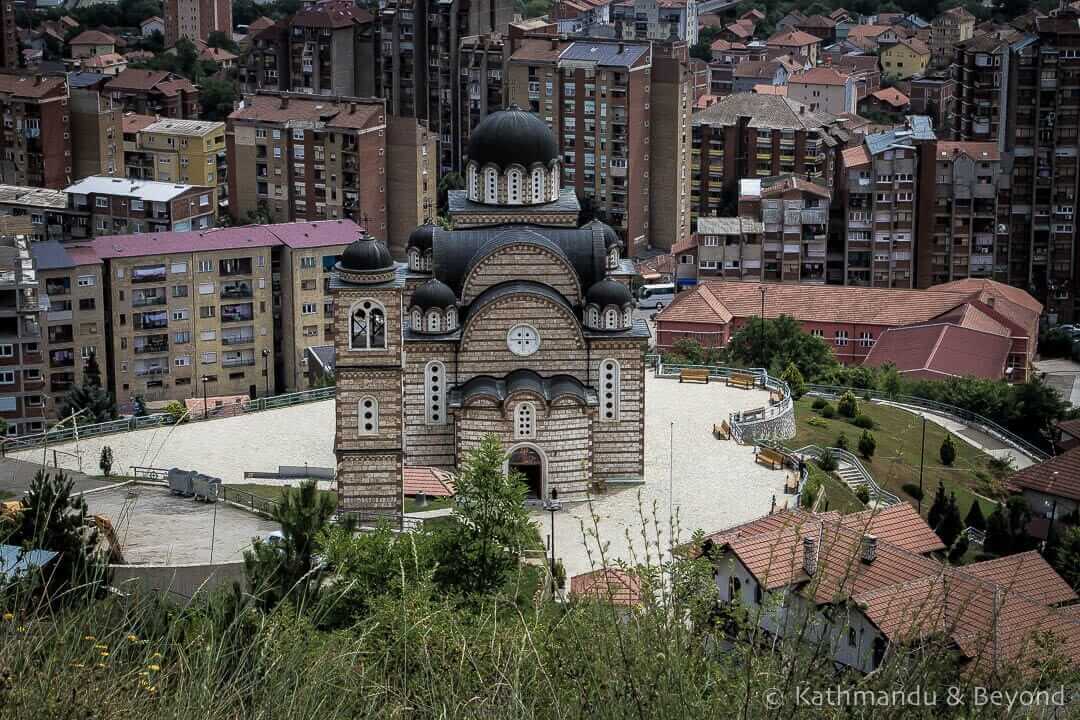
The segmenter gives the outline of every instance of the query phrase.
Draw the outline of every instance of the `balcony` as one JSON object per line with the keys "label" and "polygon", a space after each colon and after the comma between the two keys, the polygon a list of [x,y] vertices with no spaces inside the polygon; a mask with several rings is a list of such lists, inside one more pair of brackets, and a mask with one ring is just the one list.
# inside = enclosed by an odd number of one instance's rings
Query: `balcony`
{"label": "balcony", "polygon": [[155,335],[136,338],[133,348],[134,353],[138,355],[145,354],[154,354],[167,353],[169,349],[168,335]]}
{"label": "balcony", "polygon": [[247,282],[232,282],[221,285],[220,297],[223,299],[244,299],[253,297],[253,292],[251,284]]}
{"label": "balcony", "polygon": [[247,332],[245,333],[223,333],[221,340],[222,345],[227,346],[234,346],[255,343],[255,336],[253,332]]}
{"label": "balcony", "polygon": [[219,261],[219,275],[226,277],[230,276],[245,275],[252,275],[252,262],[251,258],[233,258]]}
{"label": "balcony", "polygon": [[144,377],[161,376],[169,374],[169,367],[165,364],[157,364],[153,365],[137,365],[134,370],[134,374],[138,377]]}
{"label": "balcony", "polygon": [[132,298],[132,307],[164,306],[167,302],[167,299],[164,294],[152,294],[140,295],[137,291]]}
{"label": "balcony", "polygon": [[231,305],[222,305],[220,309],[221,322],[234,322],[249,321],[253,320],[253,307],[250,302],[245,304]]}
{"label": "balcony", "polygon": [[131,279],[132,283],[142,283],[153,282],[164,283],[166,280],[166,269],[163,264],[158,266],[153,266],[137,267],[132,269]]}

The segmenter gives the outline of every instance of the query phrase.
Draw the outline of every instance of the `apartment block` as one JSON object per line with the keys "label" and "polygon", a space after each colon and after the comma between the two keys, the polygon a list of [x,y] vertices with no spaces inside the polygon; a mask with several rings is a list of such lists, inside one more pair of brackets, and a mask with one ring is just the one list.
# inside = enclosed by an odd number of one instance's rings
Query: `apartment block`
{"label": "apartment block", "polygon": [[246,47],[238,64],[238,79],[242,93],[248,94],[263,90],[288,90],[291,86],[291,55],[289,41],[290,34],[288,20],[282,20],[257,30],[253,29],[245,41]]}
{"label": "apartment block", "polygon": [[212,228],[216,223],[216,190],[210,187],[99,176],[90,176],[66,188],[71,209],[88,213],[93,235],[119,235],[133,233],[150,233]]}
{"label": "apartment block", "polygon": [[931,21],[930,38],[930,48],[932,55],[932,61],[935,65],[947,66],[952,62],[953,50],[956,45],[969,39],[973,36],[976,22],[975,16],[962,7],[955,7],[941,13]]}
{"label": "apartment block", "polygon": [[184,118],[197,119],[199,115],[199,90],[188,80],[171,72],[139,69],[126,69],[110,79],[105,86],[106,90],[124,111],[173,118]]}
{"label": "apartment block", "polygon": [[[194,184],[215,189],[219,204],[227,197],[227,179],[225,123],[193,120],[159,119],[154,116],[124,116],[126,126],[124,136],[124,171],[127,177],[170,183]],[[134,135],[133,142],[127,140],[127,135]]]}
{"label": "apartment block", "polygon": [[791,173],[826,188],[832,188],[838,152],[849,136],[835,116],[819,111],[811,111],[807,106],[782,96],[735,93],[692,116],[691,193],[692,218],[730,216],[737,207],[739,180],[745,178],[762,178]]}
{"label": "apartment block", "polygon": [[693,81],[694,73],[687,47],[681,43],[654,46],[651,102],[647,111],[650,134],[649,193],[651,231],[648,238],[649,247],[667,251],[691,236],[690,197],[691,118],[695,100]]}
{"label": "apartment block", "polygon": [[506,85],[504,81],[504,53],[507,49],[507,44],[502,33],[489,33],[484,35],[475,35],[461,38],[459,50],[459,78],[457,104],[461,113],[460,120],[457,125],[459,131],[454,139],[453,158],[454,167],[463,167],[462,158],[468,145],[471,132],[485,116],[493,112],[504,109]]}
{"label": "apartment block", "polygon": [[[35,408],[40,396],[49,398],[44,405],[46,417],[57,419],[65,395],[72,385],[82,383],[86,364],[91,356],[95,356],[104,376],[107,359],[104,306],[102,263],[92,249],[47,241],[34,244],[31,249],[43,298],[39,321],[42,328],[42,353],[45,366],[42,376],[45,384],[40,395],[27,396],[28,405]],[[38,386],[30,377],[27,381],[27,392]],[[25,430],[32,433],[35,428],[29,427]]]}
{"label": "apartment block", "polygon": [[52,76],[0,73],[0,103],[3,107],[4,123],[1,147],[3,153],[0,159],[0,181],[6,184],[61,189],[71,181],[72,167],[72,149],[68,85],[64,76]]}
{"label": "apartment block", "polygon": [[264,377],[263,351],[273,353],[274,335],[271,264],[272,247],[279,243],[273,235],[258,227],[237,227],[195,232],[171,232],[148,235],[122,235],[92,240],[92,249],[105,263],[107,280],[105,293],[109,385],[120,403],[141,396],[151,401],[207,396],[249,394],[252,398],[275,386],[273,363],[267,363]]}
{"label": "apartment block", "polygon": [[634,0],[626,3],[612,3],[610,7],[610,16],[618,37],[625,40],[656,41],[665,42],[676,39],[691,46],[697,43],[699,26],[696,0]]}
{"label": "apartment block", "polygon": [[19,223],[19,231],[35,243],[54,241],[60,242],[89,237],[90,213],[69,207],[67,193],[63,191],[32,187],[0,185],[0,228],[12,222]]}
{"label": "apartment block", "polygon": [[13,229],[6,228],[0,238],[0,417],[7,423],[9,436],[43,428],[46,379],[46,369],[40,318],[42,288],[34,267],[29,238],[24,235],[9,234]]}
{"label": "apartment block", "polygon": [[921,116],[910,116],[905,128],[866,136],[862,144],[844,150],[842,154],[843,172],[839,207],[847,216],[842,256],[830,261],[829,279],[843,284],[891,288],[911,288],[916,286],[915,264],[919,224],[917,215],[918,185],[924,178],[920,174],[919,160],[925,143],[933,144],[936,139],[928,118]]}
{"label": "apartment block", "polygon": [[1000,212],[998,179],[1002,172],[999,152],[995,143],[938,141],[921,145],[919,188],[918,287],[925,287],[968,278],[994,278],[995,265],[1005,266],[1008,259],[1008,242],[998,243],[997,225]]}
{"label": "apartment block", "polygon": [[433,221],[437,213],[437,140],[435,134],[414,118],[391,118],[387,133],[387,154],[389,170],[387,176],[387,245],[394,257],[403,259],[406,255],[406,243],[411,232],[419,225]]}
{"label": "apartment block", "polygon": [[164,35],[166,47],[173,47],[180,38],[185,38],[194,42],[207,40],[212,32],[217,31],[232,35],[232,0],[164,0]]}
{"label": "apartment block", "polygon": [[19,68],[19,54],[18,29],[15,17],[14,3],[0,4],[0,67],[14,69]]}
{"label": "apartment block", "polygon": [[121,143],[122,125],[122,108],[105,89],[109,77],[99,73],[80,72],[70,74],[68,78],[70,93],[70,120],[72,139],[72,155],[73,177],[80,178],[95,175],[119,175],[123,173],[123,160]]}
{"label": "apartment block", "polygon": [[910,78],[901,88],[909,98],[911,113],[930,117],[938,134],[944,137],[950,135],[953,122],[953,97],[955,89],[955,81],[950,77],[936,77],[927,76]]}
{"label": "apartment block", "polygon": [[[300,220],[351,219],[367,226],[374,235],[387,233],[387,119],[383,100],[340,97],[313,97],[309,95],[262,93],[246,97],[242,107],[228,117],[226,139],[229,174],[229,195],[232,217],[242,222],[264,210],[275,223]],[[406,175],[416,171],[404,168]]]}
{"label": "apartment block", "polygon": [[282,89],[319,95],[374,96],[375,30],[372,15],[349,0],[321,0],[301,8],[288,22],[288,57],[289,67],[288,84],[271,86],[266,89]]}

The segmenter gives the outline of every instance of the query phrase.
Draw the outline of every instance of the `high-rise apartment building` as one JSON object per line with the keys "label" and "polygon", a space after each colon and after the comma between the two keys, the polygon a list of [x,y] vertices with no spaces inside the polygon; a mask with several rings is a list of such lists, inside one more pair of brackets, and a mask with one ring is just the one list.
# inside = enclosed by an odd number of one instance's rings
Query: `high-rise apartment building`
{"label": "high-rise apartment building", "polygon": [[0,73],[0,102],[4,107],[4,126],[0,141],[0,182],[7,184],[61,189],[71,181],[72,169],[72,150],[69,93],[65,76],[51,76],[5,73]]}
{"label": "high-rise apartment building", "polygon": [[130,178],[152,180],[165,183],[177,183],[214,188],[217,193],[219,204],[227,195],[227,167],[226,162],[225,123],[208,121],[163,119],[147,116],[123,116],[125,121],[140,121],[130,146],[125,137],[123,166],[125,175]]}
{"label": "high-rise apartment building", "polygon": [[647,111],[650,134],[649,192],[650,220],[649,247],[667,251],[689,238],[691,233],[690,172],[692,140],[691,135],[691,120],[694,104],[694,71],[685,45],[680,42],[666,45],[654,44],[651,100]]}
{"label": "high-rise apartment building", "polygon": [[617,37],[626,40],[649,40],[667,42],[674,40],[685,42],[689,47],[697,43],[699,23],[696,0],[634,0],[626,3],[611,3],[610,8],[610,17],[615,26]]}
{"label": "high-rise apartment building", "polygon": [[0,185],[0,229],[9,221],[5,218],[16,218],[27,223],[18,230],[36,244],[50,240],[59,242],[89,237],[89,212],[76,210],[68,205],[68,196],[65,191],[33,187]]}
{"label": "high-rise apartment building", "polygon": [[309,93],[318,95],[371,96],[375,94],[375,68],[374,19],[370,13],[349,0],[321,0],[301,8],[288,22],[288,75],[285,82],[267,88]]}
{"label": "high-rise apartment building", "polygon": [[933,64],[939,66],[947,66],[952,62],[953,49],[956,45],[973,37],[976,17],[963,7],[954,7],[941,13],[931,21],[930,36],[930,47]]}
{"label": "high-rise apartment building", "polygon": [[506,40],[502,33],[489,33],[484,35],[472,35],[461,39],[458,58],[459,66],[459,79],[456,102],[461,114],[457,126],[459,131],[454,139],[453,159],[455,167],[460,167],[471,132],[487,114],[503,109],[506,87],[504,80]]}
{"label": "high-rise apartment building", "polygon": [[4,222],[3,233],[0,237],[0,417],[7,423],[7,432],[12,435],[44,428],[44,394],[46,375],[40,319],[43,292],[34,267],[30,239],[24,235],[11,234],[14,229]]}
{"label": "high-rise apartment building", "polygon": [[232,0],[165,0],[164,34],[166,47],[172,47],[181,37],[193,41],[206,41],[212,32],[222,32],[230,36],[232,32]]}
{"label": "high-rise apartment building", "polygon": [[142,114],[159,115],[163,117],[197,119],[199,115],[199,90],[189,80],[170,72],[139,69],[126,69],[110,79],[105,87],[117,105],[121,106],[124,111]]}
{"label": "high-rise apartment building", "polygon": [[436,135],[413,118],[392,118],[387,131],[387,219],[386,244],[395,258],[405,258],[407,238],[418,225],[433,221],[437,213],[438,160]]}
{"label": "high-rise apartment building", "polygon": [[72,155],[73,177],[80,178],[95,175],[123,175],[122,130],[122,108],[105,89],[109,77],[100,73],[80,72],[70,74],[68,79],[70,91],[70,121],[72,137]]}

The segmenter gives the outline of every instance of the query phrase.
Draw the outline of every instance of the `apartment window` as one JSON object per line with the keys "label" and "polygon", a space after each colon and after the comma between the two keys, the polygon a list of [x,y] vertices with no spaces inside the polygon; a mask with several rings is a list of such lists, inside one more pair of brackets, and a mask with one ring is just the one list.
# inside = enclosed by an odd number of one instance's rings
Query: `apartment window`
{"label": "apartment window", "polygon": [[15,380],[15,371],[0,371],[0,384],[14,384]]}
{"label": "apartment window", "polygon": [[14,346],[11,344],[2,344],[0,347],[0,357],[13,357],[14,353]]}
{"label": "apartment window", "polygon": [[268,136],[265,128],[256,128],[255,133],[255,137],[258,139],[264,139]]}
{"label": "apartment window", "polygon": [[273,150],[273,155],[275,159],[280,159],[282,156],[282,149],[279,147],[274,147]]}
{"label": "apartment window", "polygon": [[187,262],[175,262],[170,265],[170,273],[175,274],[187,274]]}
{"label": "apartment window", "polygon": [[96,355],[96,350],[95,346],[83,346],[81,349],[81,358],[84,360],[88,360],[91,356]]}
{"label": "apartment window", "polygon": [[204,319],[216,317],[216,306],[210,305],[212,306],[200,306],[200,318]]}
{"label": "apartment window", "polygon": [[188,311],[185,309],[180,309],[172,312],[171,316],[173,320],[177,321],[186,320],[188,317]]}
{"label": "apartment window", "polygon": [[873,338],[871,333],[865,331],[860,334],[860,345],[863,347],[871,347],[873,344]]}
{"label": "apartment window", "polygon": [[302,303],[302,314],[308,315],[316,313],[317,309],[317,303]]}
{"label": "apartment window", "polygon": [[184,285],[178,285],[172,287],[172,296],[175,298],[179,298],[188,297],[188,286]]}
{"label": "apartment window", "polygon": [[95,197],[95,206],[99,208],[109,208],[109,202],[108,198],[104,197]]}
{"label": "apartment window", "polygon": [[200,295],[206,295],[213,294],[214,290],[214,283],[203,283],[198,286],[198,291]]}
{"label": "apartment window", "polygon": [[316,267],[316,257],[312,256],[306,256],[301,258],[300,265],[301,268],[312,268]]}
{"label": "apartment window", "polygon": [[200,196],[200,206],[204,207],[209,206],[209,194],[204,194]]}
{"label": "apartment window", "polygon": [[212,272],[214,268],[214,263],[210,260],[199,260],[199,272]]}
{"label": "apartment window", "polygon": [[297,128],[292,130],[292,136],[293,140],[304,141],[304,130],[301,128]]}
{"label": "apartment window", "polygon": [[896,202],[910,202],[912,199],[912,192],[898,192],[896,195]]}
{"label": "apartment window", "polygon": [[281,134],[281,130],[279,129],[275,129],[273,130],[272,131],[272,139],[277,140],[281,139],[282,135]]}
{"label": "apartment window", "polygon": [[80,287],[89,287],[95,285],[95,277],[91,275],[85,275],[83,276],[79,276],[77,280],[77,285]]}
{"label": "apartment window", "polygon": [[191,361],[189,356],[180,356],[174,359],[176,367],[186,367],[191,365]]}
{"label": "apartment window", "polygon": [[837,330],[835,338],[835,344],[838,346],[846,346],[848,341],[848,332],[845,330]]}
{"label": "apartment window", "polygon": [[174,338],[174,344],[188,344],[191,340],[191,335],[190,331],[184,331],[175,333]]}
{"label": "apartment window", "polygon": [[81,298],[79,301],[79,311],[90,311],[95,309],[96,305],[95,298]]}

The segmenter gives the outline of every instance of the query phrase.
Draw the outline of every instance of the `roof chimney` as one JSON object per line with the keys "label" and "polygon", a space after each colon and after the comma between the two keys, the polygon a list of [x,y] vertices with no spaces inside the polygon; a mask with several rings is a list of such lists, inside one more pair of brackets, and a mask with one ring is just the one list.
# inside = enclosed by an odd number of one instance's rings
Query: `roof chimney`
{"label": "roof chimney", "polygon": [[551,49],[554,50],[558,49],[558,45],[559,41],[557,37],[552,37],[550,43],[551,41]]}
{"label": "roof chimney", "polygon": [[349,110],[349,114],[355,114],[357,107],[357,103],[355,102],[351,102],[350,105]]}
{"label": "roof chimney", "polygon": [[817,548],[816,539],[812,537],[803,537],[803,568],[807,575],[813,576],[817,569]]}
{"label": "roof chimney", "polygon": [[863,562],[869,564],[873,562],[876,557],[877,539],[875,535],[870,534],[866,534],[862,536],[861,547],[861,558]]}
{"label": "roof chimney", "polygon": [[624,47],[625,49],[624,43],[620,42],[618,44],[618,53],[623,55],[624,51]]}

